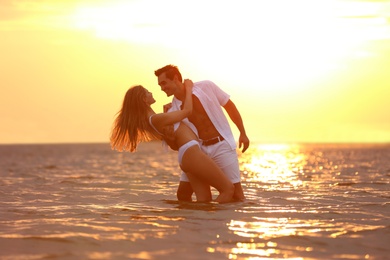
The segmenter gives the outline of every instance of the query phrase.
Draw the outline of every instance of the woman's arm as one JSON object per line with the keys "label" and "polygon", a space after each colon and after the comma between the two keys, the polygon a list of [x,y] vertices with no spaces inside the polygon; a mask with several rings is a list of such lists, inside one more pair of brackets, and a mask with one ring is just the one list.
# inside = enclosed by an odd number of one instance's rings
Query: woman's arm
{"label": "woman's arm", "polygon": [[[191,80],[187,79],[185,81],[184,79],[184,83],[186,94],[185,99],[183,103],[183,106],[182,111],[187,111],[185,112],[189,114],[187,114],[186,117],[190,115],[191,115],[193,107],[192,100],[192,93],[193,83]],[[183,120],[185,118],[184,116]]]}
{"label": "woman's arm", "polygon": [[192,112],[192,91],[193,83],[191,80],[187,79],[184,81],[185,93],[186,91],[185,99],[183,103],[183,107],[182,110],[174,111],[166,113],[161,113],[157,114],[152,117],[152,122],[155,127],[160,131],[162,132],[163,127],[169,125],[179,122],[190,115]]}

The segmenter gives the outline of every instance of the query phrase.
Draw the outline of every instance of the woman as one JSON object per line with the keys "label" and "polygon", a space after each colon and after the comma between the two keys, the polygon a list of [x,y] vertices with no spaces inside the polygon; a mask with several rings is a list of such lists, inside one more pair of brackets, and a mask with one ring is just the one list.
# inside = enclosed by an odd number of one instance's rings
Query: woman
{"label": "woman", "polygon": [[230,180],[226,177],[216,164],[204,153],[200,149],[197,137],[189,127],[182,123],[177,123],[192,114],[192,97],[191,97],[193,82],[185,79],[184,84],[186,88],[186,96],[182,110],[166,113],[162,113],[156,114],[151,107],[155,101],[151,92],[150,92],[140,85],[132,87],[128,90],[125,96],[122,107],[115,120],[111,136],[111,148],[120,151],[127,151],[134,152],[141,141],[160,140],[164,139],[164,129],[175,123],[174,140],[175,144],[178,148],[178,158],[181,169],[188,174],[189,179],[198,201],[206,202],[211,201],[211,197],[210,185],[216,188],[220,193],[215,201],[221,203],[231,202],[234,191],[234,187]]}

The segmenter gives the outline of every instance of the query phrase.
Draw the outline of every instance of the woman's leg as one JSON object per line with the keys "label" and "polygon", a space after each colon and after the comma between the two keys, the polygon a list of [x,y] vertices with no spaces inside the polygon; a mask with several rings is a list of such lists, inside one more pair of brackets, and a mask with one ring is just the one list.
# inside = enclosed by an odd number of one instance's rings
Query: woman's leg
{"label": "woman's leg", "polygon": [[192,202],[192,198],[193,190],[189,181],[180,181],[179,186],[177,192],[177,197],[179,201],[183,201]]}
{"label": "woman's leg", "polygon": [[208,202],[212,201],[212,196],[210,186],[209,184],[203,181],[196,176],[196,174],[192,174],[191,172],[186,172],[187,175],[189,180],[190,180],[190,184],[192,188],[192,189],[195,193],[197,201],[198,202]]}
{"label": "woman's leg", "polygon": [[213,160],[227,177],[235,186],[235,190],[233,198],[236,201],[245,201],[245,196],[242,188],[241,181],[241,177],[239,165],[238,158],[236,150],[232,150],[230,146],[227,141],[223,141],[211,146],[201,146],[201,150]]}
{"label": "woman's leg", "polygon": [[226,177],[219,167],[215,163],[212,159],[211,159],[204,153],[200,149],[198,145],[194,145],[187,149],[184,154],[182,159],[181,166],[182,170],[191,174],[188,174],[196,177],[194,186],[190,178],[191,186],[193,187],[194,191],[198,190],[202,197],[205,196],[205,184],[210,185],[214,187],[219,191],[219,195],[215,201],[223,203],[231,202],[234,192],[234,187],[230,180]]}

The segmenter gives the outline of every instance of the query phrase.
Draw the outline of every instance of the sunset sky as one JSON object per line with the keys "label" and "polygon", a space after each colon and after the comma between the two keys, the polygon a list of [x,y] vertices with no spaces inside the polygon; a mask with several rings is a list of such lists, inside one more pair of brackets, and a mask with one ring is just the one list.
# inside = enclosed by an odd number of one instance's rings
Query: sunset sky
{"label": "sunset sky", "polygon": [[[41,143],[108,142],[111,126],[126,91],[131,85],[142,84],[151,91],[157,101],[153,107],[157,113],[162,111],[162,105],[170,101],[160,89],[153,71],[167,64],[176,64],[185,78],[195,81],[210,79],[227,92],[240,111],[249,137],[253,141],[266,143],[303,142],[390,142],[390,1],[296,0],[251,1],[207,0],[186,1],[180,0],[117,0],[1,0],[0,8],[0,143]],[[232,124],[237,139],[237,128]]]}

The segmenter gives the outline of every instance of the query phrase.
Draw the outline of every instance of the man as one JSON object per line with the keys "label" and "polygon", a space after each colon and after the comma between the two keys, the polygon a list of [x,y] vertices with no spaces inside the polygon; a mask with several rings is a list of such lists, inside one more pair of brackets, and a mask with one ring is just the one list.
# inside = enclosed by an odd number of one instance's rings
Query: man
{"label": "man", "polygon": [[[211,157],[226,175],[231,180],[235,187],[233,199],[241,201],[245,199],[244,193],[241,185],[238,158],[236,151],[236,144],[228,121],[221,107],[223,107],[240,132],[239,141],[239,148],[243,147],[241,152],[245,152],[249,146],[249,140],[246,134],[241,116],[234,103],[230,100],[230,96],[211,81],[203,81],[194,83],[193,90],[193,114],[183,121],[192,128],[195,133],[197,133],[201,141],[201,148],[207,155]],[[179,110],[185,95],[185,90],[181,74],[177,67],[173,65],[168,65],[155,71],[161,90],[165,92],[168,97],[173,95],[172,105],[171,110]],[[182,172],[177,193],[178,200],[185,201],[192,201],[192,195],[193,191],[186,175]]]}

